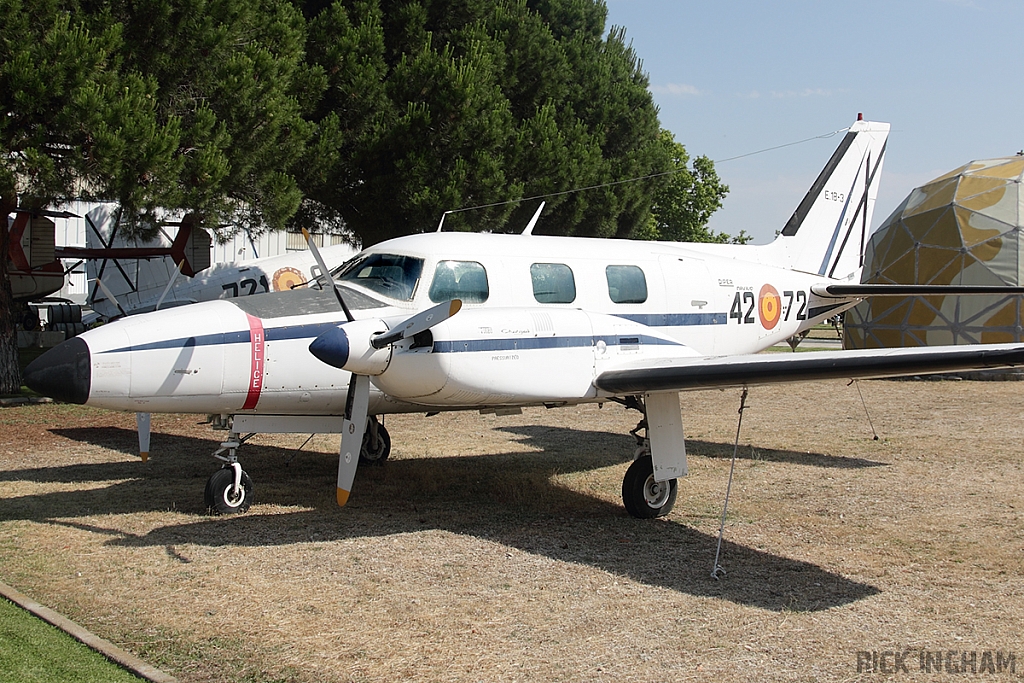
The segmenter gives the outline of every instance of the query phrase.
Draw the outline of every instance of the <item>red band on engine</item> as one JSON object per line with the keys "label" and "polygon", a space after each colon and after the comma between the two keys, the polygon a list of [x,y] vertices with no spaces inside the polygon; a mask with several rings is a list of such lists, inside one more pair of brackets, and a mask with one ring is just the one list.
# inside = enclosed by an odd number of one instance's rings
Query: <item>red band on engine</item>
{"label": "red band on engine", "polygon": [[263,384],[264,366],[264,333],[261,319],[251,315],[247,314],[250,331],[251,369],[247,397],[241,409],[250,410],[255,408],[259,400]]}

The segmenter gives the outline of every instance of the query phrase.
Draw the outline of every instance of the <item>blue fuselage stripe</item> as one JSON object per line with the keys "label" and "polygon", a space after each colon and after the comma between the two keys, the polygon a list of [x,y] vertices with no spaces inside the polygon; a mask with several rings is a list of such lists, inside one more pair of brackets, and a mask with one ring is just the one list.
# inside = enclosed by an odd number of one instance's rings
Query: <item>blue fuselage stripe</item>
{"label": "blue fuselage stripe", "polygon": [[584,336],[518,338],[444,341],[435,341],[432,350],[437,353],[487,352],[500,351],[517,351],[545,349],[592,347],[603,341],[607,346],[634,345],[664,345],[683,346],[678,342],[645,335],[633,336],[591,336]]}
{"label": "blue fuselage stripe", "polygon": [[[112,349],[100,353],[113,353],[133,351],[183,348],[185,346],[201,346],[224,345],[251,342],[250,330],[218,333],[185,338],[172,339]],[[312,339],[344,322],[342,321],[329,322],[271,328],[264,328],[266,342],[297,339]]]}
{"label": "blue fuselage stripe", "polygon": [[728,324],[728,314],[724,312],[706,312],[708,313],[656,314],[614,314],[614,317],[618,317],[650,327],[677,327],[714,325]]}
{"label": "blue fuselage stripe", "polygon": [[[631,335],[617,336],[588,336],[554,337],[436,342],[433,350],[440,353],[474,351],[523,350],[529,349],[590,347],[601,341],[611,346],[621,345],[621,338],[636,338]],[[250,330],[235,331],[171,339],[111,349],[99,353],[109,353],[182,348],[186,346],[205,346],[250,343]],[[624,314],[615,316],[653,328],[701,326],[726,324],[729,318],[725,312],[712,313],[662,314]],[[267,342],[300,339],[313,339],[345,321],[333,321],[263,329]],[[648,345],[662,345],[679,343],[651,336],[641,335],[638,343]]]}

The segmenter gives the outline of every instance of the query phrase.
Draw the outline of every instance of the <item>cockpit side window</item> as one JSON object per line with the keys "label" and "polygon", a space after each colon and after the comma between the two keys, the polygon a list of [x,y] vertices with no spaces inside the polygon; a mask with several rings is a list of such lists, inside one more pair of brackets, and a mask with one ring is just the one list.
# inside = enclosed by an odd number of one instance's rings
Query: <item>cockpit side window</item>
{"label": "cockpit side window", "polygon": [[573,272],[567,265],[552,263],[536,263],[531,265],[530,269],[534,296],[536,301],[540,303],[572,303],[576,297],[576,290]]}
{"label": "cockpit side window", "polygon": [[423,269],[423,259],[401,255],[375,253],[350,263],[339,271],[334,279],[359,285],[389,298],[403,301],[407,301],[413,298]]}
{"label": "cockpit side window", "polygon": [[643,303],[647,300],[648,294],[646,279],[643,271],[640,267],[633,265],[611,265],[606,267],[606,274],[609,296],[614,303]]}
{"label": "cockpit side window", "polygon": [[459,299],[466,303],[483,303],[489,298],[489,289],[486,271],[479,262],[447,260],[438,262],[429,291],[429,298],[434,302],[438,303],[455,299]]}

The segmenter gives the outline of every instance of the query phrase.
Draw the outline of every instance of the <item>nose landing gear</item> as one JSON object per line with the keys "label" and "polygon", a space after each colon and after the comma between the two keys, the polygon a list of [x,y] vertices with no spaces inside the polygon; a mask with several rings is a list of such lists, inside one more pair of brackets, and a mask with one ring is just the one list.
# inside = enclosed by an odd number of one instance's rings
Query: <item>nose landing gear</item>
{"label": "nose landing gear", "polygon": [[237,448],[253,435],[242,437],[235,433],[230,433],[228,438],[212,456],[225,464],[208,479],[204,494],[205,505],[212,514],[229,514],[246,512],[251,507],[253,486],[251,479],[242,469],[237,457]]}
{"label": "nose landing gear", "polygon": [[[248,474],[243,471],[236,450],[258,432],[249,433],[243,436],[233,430],[233,422],[226,416],[210,416],[214,429],[228,431],[227,438],[212,456],[224,464],[207,481],[204,497],[205,506],[210,513],[214,515],[244,513],[249,509],[253,500],[253,483]],[[360,451],[359,464],[382,466],[391,452],[391,436],[377,416],[369,416]],[[272,429],[259,430],[263,432],[288,432],[278,423],[274,423]],[[324,429],[323,434],[330,430]]]}

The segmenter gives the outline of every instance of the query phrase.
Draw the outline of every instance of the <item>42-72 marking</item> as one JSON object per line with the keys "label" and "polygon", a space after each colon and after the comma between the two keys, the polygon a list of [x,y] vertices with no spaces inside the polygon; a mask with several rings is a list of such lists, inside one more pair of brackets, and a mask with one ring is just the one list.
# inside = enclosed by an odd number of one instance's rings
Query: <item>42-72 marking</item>
{"label": "42-72 marking", "polygon": [[[736,320],[738,324],[751,324],[757,321],[755,313],[757,303],[754,291],[736,291],[730,311],[729,317]],[[808,302],[807,291],[803,290],[787,290],[782,292],[783,304],[783,320],[788,322],[793,312],[794,303],[798,306],[795,316],[796,320],[802,321],[807,319],[807,306]]]}

